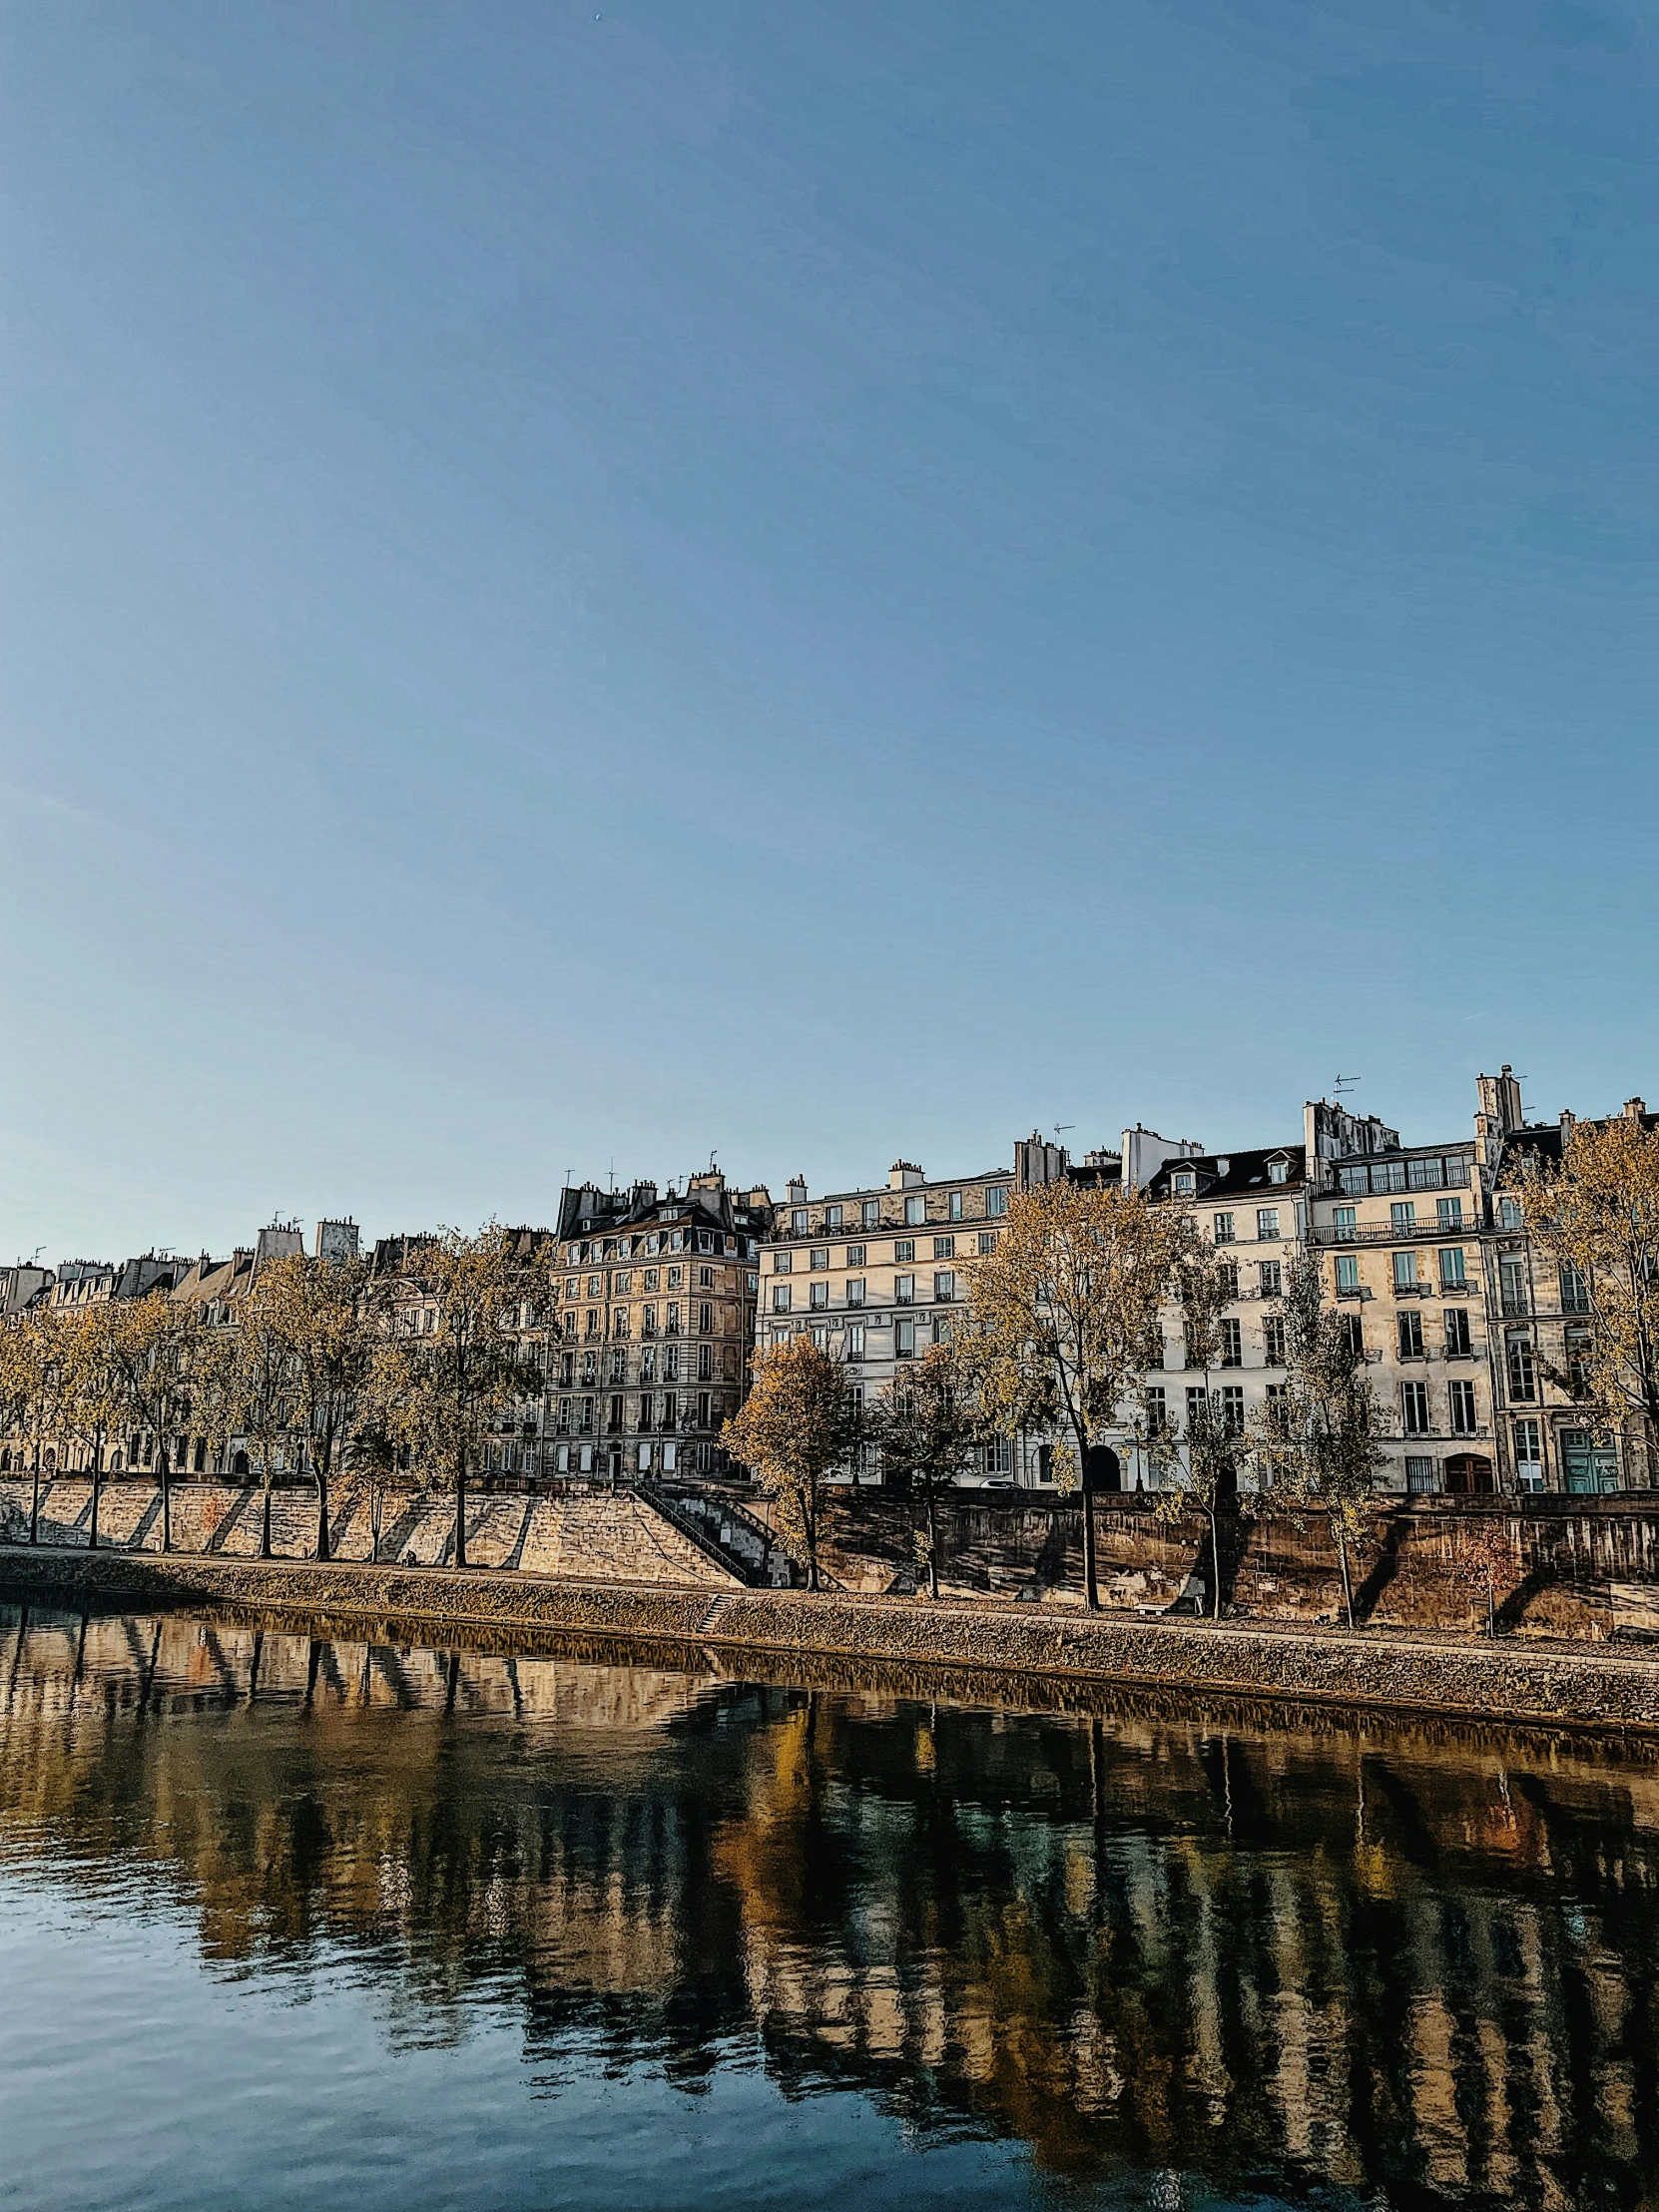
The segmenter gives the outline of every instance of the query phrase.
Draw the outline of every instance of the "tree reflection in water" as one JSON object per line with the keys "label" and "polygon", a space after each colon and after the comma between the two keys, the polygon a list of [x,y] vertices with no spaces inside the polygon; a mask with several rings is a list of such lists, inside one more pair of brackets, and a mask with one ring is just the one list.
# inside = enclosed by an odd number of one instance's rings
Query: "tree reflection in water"
{"label": "tree reflection in water", "polygon": [[43,1869],[88,1888],[132,1877],[196,1914],[203,1955],[227,1971],[303,1969],[321,1941],[355,1947],[379,1982],[393,2040],[459,2033],[469,2006],[515,2007],[538,2064],[555,2071],[574,2044],[620,2069],[647,2059],[693,2089],[746,2040],[791,2092],[831,2081],[859,2086],[921,2131],[1006,2133],[1062,2175],[1174,2169],[1294,2196],[1325,2185],[1360,2201],[1564,2207],[1654,2202],[1659,1767],[1644,1747],[1598,1750],[1508,1736],[1201,1716],[1122,1701],[1099,1713],[1041,1714],[723,1679],[713,1670],[325,1641],[247,1621],[28,1613],[1,1607],[0,1869]]}

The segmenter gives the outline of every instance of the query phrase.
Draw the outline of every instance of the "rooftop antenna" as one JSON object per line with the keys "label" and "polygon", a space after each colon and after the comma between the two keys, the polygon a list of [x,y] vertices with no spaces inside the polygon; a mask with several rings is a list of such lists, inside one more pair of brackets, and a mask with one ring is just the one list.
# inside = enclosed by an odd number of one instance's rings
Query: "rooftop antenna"
{"label": "rooftop antenna", "polygon": [[1364,1079],[1357,1075],[1344,1076],[1340,1074],[1335,1078],[1334,1089],[1334,1096],[1341,1096],[1344,1092],[1357,1086]]}
{"label": "rooftop antenna", "polygon": [[1057,1139],[1064,1132],[1072,1130],[1076,1125],[1070,1124],[1057,1124],[1053,1126],[1053,1132]]}

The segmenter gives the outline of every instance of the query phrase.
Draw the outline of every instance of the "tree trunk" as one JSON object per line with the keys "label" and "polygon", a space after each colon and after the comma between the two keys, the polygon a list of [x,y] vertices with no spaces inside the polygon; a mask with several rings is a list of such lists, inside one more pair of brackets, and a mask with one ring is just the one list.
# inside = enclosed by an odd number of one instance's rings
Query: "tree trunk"
{"label": "tree trunk", "polygon": [[454,1541],[454,1564],[459,1569],[467,1568],[465,1516],[465,1452],[463,1447],[457,1462],[455,1487],[456,1495]]}
{"label": "tree trunk", "polygon": [[272,1486],[269,1471],[265,1480],[262,1517],[261,1559],[272,1558]]}
{"label": "tree trunk", "polygon": [[939,1596],[939,1586],[937,1556],[937,1535],[934,1487],[929,1480],[926,1498],[928,1540],[928,1564],[930,1597],[936,1601]]}
{"label": "tree trunk", "polygon": [[1093,1506],[1093,1493],[1089,1483],[1087,1437],[1079,1430],[1076,1436],[1079,1481],[1081,1486],[1084,1589],[1086,1608],[1092,1612],[1099,1610],[1096,1553],[1096,1537]]}
{"label": "tree trunk", "polygon": [[29,1543],[32,1547],[38,1545],[41,1492],[41,1451],[37,1441],[34,1453]]}
{"label": "tree trunk", "polygon": [[317,1492],[317,1523],[316,1558],[324,1563],[330,1559],[330,1536],[328,1516],[327,1475],[319,1457],[312,1468]]}
{"label": "tree trunk", "polygon": [[1346,1528],[1340,1525],[1335,1530],[1338,1549],[1347,1623],[1348,1628],[1352,1631],[1356,1628],[1351,1565]]}
{"label": "tree trunk", "polygon": [[1210,1556],[1212,1587],[1211,1592],[1211,1611],[1213,1620],[1219,1622],[1221,1615],[1221,1567],[1219,1547],[1219,1513],[1213,1507],[1209,1514],[1210,1528]]}
{"label": "tree trunk", "polygon": [[169,1460],[165,1446],[160,1446],[161,1505],[161,1549],[165,1554],[172,1551],[171,1498],[171,1482]]}
{"label": "tree trunk", "polygon": [[98,1549],[99,1531],[99,1518],[101,1499],[102,1455],[103,1448],[101,1442],[95,1449],[94,1454],[91,1514],[88,1549],[94,1550]]}

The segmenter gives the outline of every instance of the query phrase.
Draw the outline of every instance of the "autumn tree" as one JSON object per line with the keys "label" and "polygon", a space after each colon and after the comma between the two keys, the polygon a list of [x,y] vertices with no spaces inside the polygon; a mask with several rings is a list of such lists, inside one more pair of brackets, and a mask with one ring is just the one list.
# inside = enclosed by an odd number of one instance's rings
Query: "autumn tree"
{"label": "autumn tree", "polygon": [[1145,1375],[1163,1304],[1198,1261],[1197,1227],[1182,1209],[1151,1206],[1142,1192],[1110,1186],[1092,1189],[1064,1180],[1012,1195],[995,1251],[974,1261],[968,1278],[966,1314],[957,1347],[972,1373],[986,1425],[1002,1433],[1022,1428],[1060,1430],[1065,1439],[1055,1452],[1056,1479],[1062,1491],[1083,1487],[1084,1596],[1089,1609],[1099,1609],[1090,1452],[1109,1432],[1126,1433],[1156,1445]]}
{"label": "autumn tree", "polygon": [[1560,1165],[1552,1170],[1531,1156],[1519,1182],[1526,1232],[1562,1273],[1563,1305],[1572,1304],[1589,1333],[1588,1354],[1570,1376],[1545,1365],[1551,1380],[1580,1397],[1602,1435],[1634,1424],[1644,1453],[1646,1485],[1659,1487],[1659,1129],[1646,1129],[1634,1112],[1602,1123],[1579,1123],[1567,1138]]}
{"label": "autumn tree", "polygon": [[[517,1308],[543,1286],[510,1232],[491,1222],[473,1237],[448,1229],[408,1247],[400,1274],[374,1286],[383,1328],[364,1389],[365,1417],[409,1454],[409,1466],[418,1477],[452,1489],[455,1499],[454,1564],[466,1567],[466,1480],[486,1463],[490,1437],[502,1416],[543,1387],[540,1368],[522,1353],[516,1332]],[[434,1315],[434,1327],[414,1332],[406,1324],[418,1298],[420,1311]]]}
{"label": "autumn tree", "polygon": [[1323,1271],[1317,1255],[1301,1254],[1289,1264],[1285,1282],[1286,1381],[1281,1393],[1267,1401],[1257,1455],[1271,1485],[1294,1514],[1314,1510],[1326,1517],[1338,1553],[1347,1625],[1354,1629],[1353,1552],[1363,1536],[1384,1455],[1379,1444],[1382,1426],[1382,1408],[1365,1374],[1365,1352],[1357,1321],[1325,1305]]}
{"label": "autumn tree", "polygon": [[881,1464],[884,1479],[923,1501],[924,1535],[917,1548],[924,1549],[931,1596],[939,1597],[936,1498],[977,1462],[987,1434],[979,1409],[973,1377],[951,1341],[930,1346],[913,1366],[900,1374],[867,1411],[867,1433]]}
{"label": "autumn tree", "polygon": [[162,1513],[162,1550],[172,1549],[170,1437],[190,1420],[194,1396],[193,1354],[196,1325],[193,1313],[159,1291],[140,1299],[112,1303],[107,1348],[122,1425],[151,1436],[158,1464]]}
{"label": "autumn tree", "polygon": [[359,1398],[368,1382],[379,1343],[365,1307],[369,1273],[364,1262],[309,1257],[299,1252],[269,1260],[259,1269],[246,1303],[255,1326],[270,1337],[280,1380],[277,1395],[286,1442],[311,1475],[316,1489],[317,1525],[314,1556],[323,1561],[330,1557],[329,1488]]}
{"label": "autumn tree", "polygon": [[1164,1521],[1195,1517],[1205,1523],[1209,1556],[1209,1599],[1213,1618],[1220,1619],[1222,1586],[1220,1532],[1223,1515],[1238,1512],[1243,1504],[1237,1476],[1249,1446],[1239,1401],[1229,1401],[1213,1383],[1212,1374],[1220,1362],[1223,1310],[1236,1294],[1234,1268],[1212,1245],[1195,1235],[1177,1254],[1170,1282],[1184,1333],[1186,1367],[1204,1372],[1203,1391],[1189,1394],[1185,1435],[1179,1441],[1167,1427],[1149,1438],[1148,1455],[1167,1478],[1155,1501],[1155,1516]]}
{"label": "autumn tree", "polygon": [[273,1263],[265,1264],[240,1302],[233,1327],[207,1332],[197,1358],[196,1422],[211,1442],[223,1448],[239,1435],[245,1440],[252,1468],[259,1473],[262,1486],[261,1558],[272,1556],[273,1489],[279,1455],[291,1432],[294,1394],[289,1367],[290,1351],[275,1299],[261,1296],[261,1284]]}
{"label": "autumn tree", "polygon": [[97,1549],[106,1451],[111,1434],[119,1432],[129,1410],[124,1372],[118,1346],[120,1318],[116,1301],[88,1305],[66,1322],[62,1403],[65,1428],[85,1446],[91,1463],[92,1489],[88,1548]]}
{"label": "autumn tree", "polygon": [[832,1471],[849,1460],[861,1440],[861,1418],[843,1368],[803,1334],[755,1357],[753,1388],[739,1412],[725,1422],[721,1439],[734,1458],[750,1469],[776,1504],[779,1532],[790,1556],[805,1568],[811,1590],[820,1588],[820,1547],[824,1529],[827,1484]]}
{"label": "autumn tree", "polygon": [[0,1402],[4,1405],[7,1427],[25,1441],[31,1460],[30,1544],[38,1546],[43,1448],[49,1439],[55,1439],[64,1425],[68,1328],[62,1315],[48,1305],[37,1306],[0,1332]]}

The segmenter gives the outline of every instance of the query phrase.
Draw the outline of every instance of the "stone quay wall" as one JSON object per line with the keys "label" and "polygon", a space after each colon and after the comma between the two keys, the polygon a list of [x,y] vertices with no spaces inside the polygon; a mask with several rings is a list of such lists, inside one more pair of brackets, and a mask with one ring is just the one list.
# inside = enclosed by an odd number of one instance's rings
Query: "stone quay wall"
{"label": "stone quay wall", "polygon": [[[597,1580],[741,1587],[740,1581],[634,1492],[578,1483],[551,1495],[469,1495],[466,1532],[470,1564]],[[240,1558],[258,1557],[265,1493],[258,1487],[180,1480],[172,1485],[171,1514],[174,1552]],[[377,1557],[388,1564],[445,1565],[454,1555],[454,1501],[441,1495],[391,1491],[384,1498]],[[105,1480],[100,1501],[99,1545],[115,1550],[158,1550],[162,1541],[160,1485],[147,1478]],[[43,1480],[40,1545],[84,1548],[90,1537],[92,1482],[83,1475]],[[312,1559],[317,1521],[314,1490],[284,1486],[272,1492],[273,1552],[279,1558]],[[343,1484],[331,1501],[330,1550],[335,1559],[367,1562],[375,1553],[371,1499],[368,1493]],[[0,1539],[27,1541],[31,1496],[30,1480],[0,1478]]]}
{"label": "stone quay wall", "polygon": [[[1359,1616],[1373,1625],[1466,1633],[1486,1617],[1483,1556],[1491,1559],[1498,1628],[1505,1634],[1600,1641],[1617,1634],[1659,1634],[1659,1494],[1597,1497],[1555,1496],[1381,1501],[1353,1564]],[[973,1491],[940,1500],[937,1511],[941,1597],[962,1600],[991,1597],[1080,1608],[1083,1600],[1080,1503],[1010,1491]],[[1310,1625],[1338,1615],[1342,1600],[1339,1565],[1329,1527],[1322,1519],[1278,1514],[1223,1523],[1222,1599],[1234,1617]],[[1162,1522],[1144,1497],[1114,1496],[1095,1500],[1101,1606],[1120,1611],[1209,1607],[1209,1539],[1203,1521]],[[926,1582],[915,1548],[923,1509],[904,1497],[872,1488],[844,1495],[831,1512],[823,1557],[829,1578],[848,1592],[908,1594]],[[769,1501],[745,1491],[749,1511],[766,1518]]]}
{"label": "stone quay wall", "polygon": [[1640,1652],[1419,1638],[1063,1614],[1013,1605],[963,1605],[857,1595],[567,1581],[526,1573],[255,1560],[136,1551],[35,1550],[0,1545],[0,1589],[52,1603],[227,1605],[294,1616],[395,1642],[395,1624],[584,1639],[701,1650],[798,1665],[818,1657],[897,1667],[920,1695],[934,1676],[973,1672],[1049,1688],[1067,1682],[1361,1709],[1410,1709],[1471,1721],[1659,1736],[1659,1661]]}

